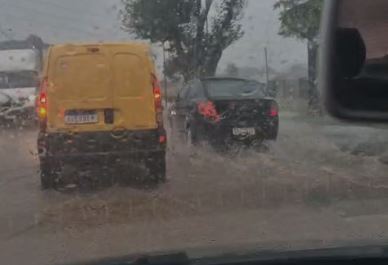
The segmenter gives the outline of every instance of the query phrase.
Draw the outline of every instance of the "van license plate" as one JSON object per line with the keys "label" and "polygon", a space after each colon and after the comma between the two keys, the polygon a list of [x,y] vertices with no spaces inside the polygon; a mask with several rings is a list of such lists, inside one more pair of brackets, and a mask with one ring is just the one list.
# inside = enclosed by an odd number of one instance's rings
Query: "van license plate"
{"label": "van license plate", "polygon": [[233,128],[233,135],[238,136],[252,136],[256,134],[255,128]]}
{"label": "van license plate", "polygon": [[98,121],[98,117],[96,113],[92,114],[69,114],[65,115],[65,123],[68,124],[88,124],[97,123]]}

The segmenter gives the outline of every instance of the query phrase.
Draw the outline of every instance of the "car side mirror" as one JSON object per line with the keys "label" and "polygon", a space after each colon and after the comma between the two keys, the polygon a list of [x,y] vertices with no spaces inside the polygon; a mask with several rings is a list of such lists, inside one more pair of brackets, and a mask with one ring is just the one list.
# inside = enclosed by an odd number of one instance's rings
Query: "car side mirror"
{"label": "car side mirror", "polygon": [[353,28],[337,28],[335,34],[335,44],[334,48],[336,60],[335,65],[337,68],[337,74],[344,78],[351,78],[356,76],[360,73],[365,62],[366,54],[366,48],[361,36],[358,30]]}
{"label": "car side mirror", "polygon": [[388,1],[384,0],[367,1],[363,0],[327,0],[325,4],[322,22],[320,53],[319,78],[319,84],[325,105],[330,114],[344,119],[388,122],[388,38],[386,32],[388,32]]}

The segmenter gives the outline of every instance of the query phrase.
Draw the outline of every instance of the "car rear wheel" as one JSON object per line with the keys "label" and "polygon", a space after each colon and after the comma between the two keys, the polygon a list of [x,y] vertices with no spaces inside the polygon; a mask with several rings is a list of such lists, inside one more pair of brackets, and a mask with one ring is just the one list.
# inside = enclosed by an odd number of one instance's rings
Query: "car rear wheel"
{"label": "car rear wheel", "polygon": [[189,127],[186,132],[185,139],[186,146],[189,148],[191,148],[193,144],[192,133],[191,129]]}
{"label": "car rear wheel", "polygon": [[185,142],[187,147],[190,148],[198,144],[198,139],[197,135],[194,130],[190,127],[188,128],[187,129],[185,135]]}

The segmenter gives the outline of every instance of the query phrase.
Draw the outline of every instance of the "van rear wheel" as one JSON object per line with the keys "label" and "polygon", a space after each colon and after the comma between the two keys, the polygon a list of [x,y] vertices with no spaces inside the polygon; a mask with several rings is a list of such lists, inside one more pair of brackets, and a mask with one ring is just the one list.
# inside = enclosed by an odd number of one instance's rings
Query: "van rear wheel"
{"label": "van rear wheel", "polygon": [[149,171],[149,176],[153,182],[159,183],[163,183],[166,182],[166,156],[165,152],[161,152],[163,153],[159,153],[152,155],[150,159],[148,160],[147,167]]}
{"label": "van rear wheel", "polygon": [[40,171],[41,188],[44,190],[46,190],[54,188],[55,180],[55,171],[54,169],[49,163],[45,162],[41,162]]}

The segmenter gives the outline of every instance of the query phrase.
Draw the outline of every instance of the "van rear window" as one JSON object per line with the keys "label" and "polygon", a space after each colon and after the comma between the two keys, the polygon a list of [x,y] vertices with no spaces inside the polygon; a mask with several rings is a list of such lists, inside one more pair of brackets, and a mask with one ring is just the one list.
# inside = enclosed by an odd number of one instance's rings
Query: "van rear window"
{"label": "van rear window", "polygon": [[[139,97],[143,96],[147,88],[151,86],[151,74],[149,70],[146,65],[140,57],[134,54],[126,53],[119,53],[114,56],[114,81],[116,90],[116,94],[122,97]],[[148,90],[151,91],[151,88]]]}
{"label": "van rear window", "polygon": [[109,90],[110,84],[110,69],[108,61],[104,55],[91,54],[78,54],[80,55],[64,56],[60,57],[56,62],[56,66],[53,74],[55,86],[58,88],[63,88],[64,97],[67,98],[67,97],[71,98],[75,95],[82,98],[94,98],[94,99],[106,97],[107,90]]}

